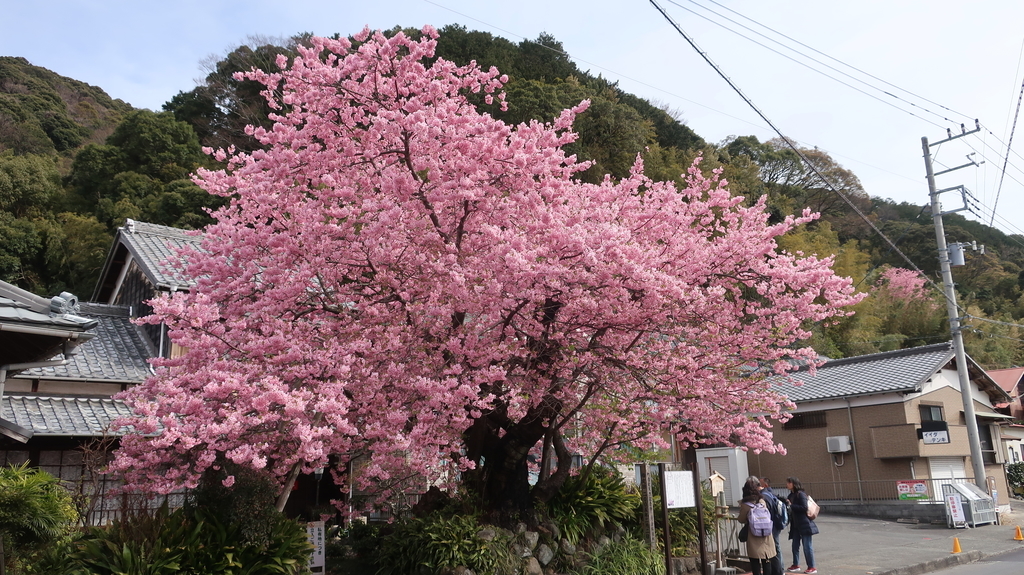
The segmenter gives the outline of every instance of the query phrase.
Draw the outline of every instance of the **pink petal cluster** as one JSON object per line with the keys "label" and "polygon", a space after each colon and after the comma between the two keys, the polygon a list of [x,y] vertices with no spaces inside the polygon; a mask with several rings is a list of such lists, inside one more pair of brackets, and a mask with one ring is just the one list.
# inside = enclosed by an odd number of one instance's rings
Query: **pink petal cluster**
{"label": "pink petal cluster", "polygon": [[203,233],[201,251],[180,254],[197,287],[155,300],[151,322],[167,322],[173,342],[189,350],[180,358],[160,361],[156,376],[122,396],[140,416],[129,422],[143,433],[163,426],[162,434],[126,436],[113,466],[133,484],[165,491],[192,485],[220,457],[283,477],[298,463],[306,473],[326,464],[329,456],[362,457],[359,482],[385,488],[415,475],[442,483],[483,462],[466,454],[465,434],[477,419],[501,413],[500,439],[519,422],[543,412],[546,426],[565,430],[570,448],[587,456],[612,445],[660,446],[669,432],[688,442],[724,442],[775,451],[766,417],[779,417],[785,404],[764,378],[815,353],[793,345],[809,336],[808,325],[837,315],[861,297],[830,269],[831,261],[779,252],[774,238],[816,217],[808,213],[770,225],[763,199],[748,208],[715,177],[705,178],[694,162],[683,189],[644,177],[639,159],[629,178],[592,185],[572,179],[585,166],[561,148],[575,139],[571,124],[586,102],[550,122],[509,126],[473,108],[465,94],[482,92],[503,103],[500,72],[433,60],[436,32],[426,27],[420,40],[363,31],[357,42],[317,38],[279,72],[252,71],[244,76],[265,83],[267,96],[280,112],[272,129],[251,130],[266,148],[249,154],[218,151],[230,164],[224,171],[201,171],[195,181],[211,193],[232,198]]}
{"label": "pink petal cluster", "polygon": [[897,299],[908,302],[919,301],[926,301],[930,299],[931,293],[926,287],[926,278],[916,271],[894,267],[888,267],[881,274],[877,285],[888,289],[889,293]]}

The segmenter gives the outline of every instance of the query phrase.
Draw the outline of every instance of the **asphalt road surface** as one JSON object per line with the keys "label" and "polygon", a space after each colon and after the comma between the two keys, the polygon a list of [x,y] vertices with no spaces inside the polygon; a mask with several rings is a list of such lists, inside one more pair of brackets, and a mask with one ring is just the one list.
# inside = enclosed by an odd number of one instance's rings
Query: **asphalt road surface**
{"label": "asphalt road surface", "polygon": [[977,562],[958,566],[934,572],[939,575],[1024,575],[1024,548],[1013,551],[987,557]]}

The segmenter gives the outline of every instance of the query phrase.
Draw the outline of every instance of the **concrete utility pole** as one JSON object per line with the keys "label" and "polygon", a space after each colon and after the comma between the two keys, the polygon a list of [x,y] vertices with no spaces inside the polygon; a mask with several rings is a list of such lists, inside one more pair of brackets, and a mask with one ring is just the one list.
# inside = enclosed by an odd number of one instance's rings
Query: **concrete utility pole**
{"label": "concrete utility pole", "polygon": [[[975,413],[968,371],[967,359],[963,344],[960,321],[950,263],[949,250],[946,243],[942,218],[943,214],[938,194],[956,189],[962,190],[962,186],[940,190],[936,189],[935,178],[930,151],[930,147],[980,131],[979,126],[977,129],[954,136],[950,133],[947,139],[930,145],[926,137],[922,138],[925,165],[943,284],[948,314],[967,429],[975,483],[987,494],[988,490],[980,441],[979,429]],[[942,171],[939,175],[976,164],[972,162]],[[960,209],[947,212],[951,213]]]}

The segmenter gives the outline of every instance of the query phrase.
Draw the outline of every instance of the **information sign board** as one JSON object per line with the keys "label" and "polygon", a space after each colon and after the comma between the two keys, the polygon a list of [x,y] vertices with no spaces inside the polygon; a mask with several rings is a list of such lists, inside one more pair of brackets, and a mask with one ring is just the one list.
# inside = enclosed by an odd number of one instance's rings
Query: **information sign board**
{"label": "information sign board", "polygon": [[676,508],[695,507],[696,503],[694,495],[693,471],[665,471],[664,483],[666,492],[667,508]]}
{"label": "information sign board", "polygon": [[323,573],[325,566],[325,525],[323,521],[308,522],[306,528],[308,540],[313,545],[309,565],[310,570],[315,573]]}
{"label": "information sign board", "polygon": [[954,525],[966,523],[966,518],[963,507],[961,497],[959,494],[951,494],[946,496],[946,504],[951,518]]}

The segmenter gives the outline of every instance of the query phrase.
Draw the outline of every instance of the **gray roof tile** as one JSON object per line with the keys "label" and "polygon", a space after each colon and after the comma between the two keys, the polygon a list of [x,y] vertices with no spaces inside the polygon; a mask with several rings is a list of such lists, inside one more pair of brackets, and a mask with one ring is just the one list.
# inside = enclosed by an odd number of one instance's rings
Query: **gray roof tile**
{"label": "gray roof tile", "polygon": [[94,325],[92,321],[78,315],[68,306],[55,306],[52,302],[61,298],[46,299],[21,289],[11,284],[0,281],[0,321],[47,328],[77,331],[83,331]]}
{"label": "gray roof tile", "polygon": [[913,391],[938,371],[955,356],[950,342],[829,361],[817,369],[813,376],[806,366],[783,377],[773,378],[778,384],[775,390],[782,393],[795,402],[813,401],[880,393]]}
{"label": "gray roof tile", "polygon": [[147,359],[155,355],[155,350],[151,350],[136,326],[130,322],[128,307],[88,303],[82,303],[81,314],[99,323],[90,331],[97,336],[80,346],[67,365],[37,368],[26,370],[14,377],[88,381],[140,383],[150,375]]}
{"label": "gray roof tile", "polygon": [[164,261],[175,255],[177,250],[184,247],[193,247],[197,248],[202,238],[182,229],[136,221],[130,220],[120,229],[118,237],[127,247],[143,271],[158,288],[187,288],[193,286],[195,282],[185,277],[180,270],[169,268]]}
{"label": "gray roof tile", "polygon": [[33,431],[35,436],[102,436],[108,433],[109,424],[118,417],[131,415],[130,410],[122,401],[110,399],[21,396],[5,396],[0,399],[0,416],[22,427]]}

